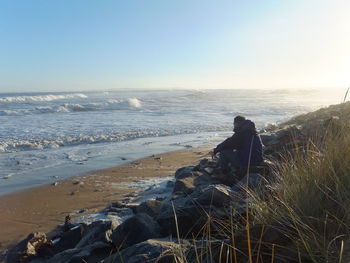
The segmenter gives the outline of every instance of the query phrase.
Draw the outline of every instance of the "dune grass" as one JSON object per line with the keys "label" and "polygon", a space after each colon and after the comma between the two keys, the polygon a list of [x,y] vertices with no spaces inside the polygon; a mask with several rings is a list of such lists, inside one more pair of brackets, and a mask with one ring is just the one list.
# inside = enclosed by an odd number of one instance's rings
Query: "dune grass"
{"label": "dune grass", "polygon": [[[302,141],[296,138],[293,150],[283,153],[273,165],[269,183],[265,186],[268,191],[263,194],[246,189],[246,199],[250,201],[245,214],[238,219],[235,215],[224,221],[211,218],[208,222],[208,227],[202,232],[208,241],[217,238],[224,240],[219,257],[219,262],[288,262],[288,257],[294,262],[334,263],[350,261],[350,197],[350,103],[345,103],[320,110],[316,112],[297,117],[287,124],[302,125],[306,135]],[[277,228],[279,233],[289,241],[285,244],[280,240],[266,244],[264,230]],[[210,246],[201,252],[209,255],[209,262],[218,262],[212,259]],[[210,233],[210,225],[215,225],[216,233]],[[187,262],[183,253],[181,259],[176,262]],[[202,255],[192,262],[202,262]],[[231,206],[231,215],[234,214],[235,207]],[[246,237],[237,241],[236,237]],[[284,257],[285,261],[277,261]]]}
{"label": "dune grass", "polygon": [[270,193],[266,201],[252,193],[254,213],[257,222],[265,224],[278,223],[285,226],[285,235],[291,237],[295,249],[299,249],[305,258],[313,262],[349,262],[350,254],[344,253],[349,249],[350,219],[350,116],[350,104],[340,105],[338,114],[318,127],[303,145],[296,145],[295,150],[281,156],[281,160],[275,163],[273,170],[273,179],[269,185]]}

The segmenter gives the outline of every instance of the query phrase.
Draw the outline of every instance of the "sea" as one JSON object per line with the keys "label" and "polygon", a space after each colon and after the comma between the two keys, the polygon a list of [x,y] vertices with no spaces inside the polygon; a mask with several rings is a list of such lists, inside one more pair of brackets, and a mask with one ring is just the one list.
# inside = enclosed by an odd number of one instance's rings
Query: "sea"
{"label": "sea", "polygon": [[124,90],[85,92],[9,93],[0,93],[0,196],[40,185],[47,184],[95,170],[120,165],[146,156],[195,147],[212,147],[232,134],[232,122],[235,115],[243,115],[255,122],[258,129],[285,121],[293,116],[342,102],[346,89],[314,89],[294,90],[290,89],[268,90],[234,90],[174,90]]}

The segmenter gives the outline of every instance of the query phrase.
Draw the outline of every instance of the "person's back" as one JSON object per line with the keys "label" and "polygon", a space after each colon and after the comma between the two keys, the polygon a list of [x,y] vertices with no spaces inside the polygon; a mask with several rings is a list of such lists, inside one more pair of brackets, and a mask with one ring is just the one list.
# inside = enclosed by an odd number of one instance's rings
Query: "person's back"
{"label": "person's back", "polygon": [[237,149],[238,160],[241,167],[254,166],[260,165],[263,161],[263,157],[262,154],[263,154],[261,138],[260,137],[256,132],[254,123],[248,120],[246,121],[248,121],[254,125],[253,129],[251,128],[244,131],[242,131],[241,138],[242,141],[240,146]]}
{"label": "person's back", "polygon": [[234,120],[234,132],[233,136],[227,139],[223,142],[218,145],[214,150],[214,154],[220,152],[220,157],[219,162],[223,169],[223,171],[227,171],[229,162],[233,166],[240,168],[245,168],[248,166],[255,166],[260,165],[263,161],[263,152],[262,148],[263,148],[260,136],[257,133],[254,122],[247,120],[242,116],[237,116]]}

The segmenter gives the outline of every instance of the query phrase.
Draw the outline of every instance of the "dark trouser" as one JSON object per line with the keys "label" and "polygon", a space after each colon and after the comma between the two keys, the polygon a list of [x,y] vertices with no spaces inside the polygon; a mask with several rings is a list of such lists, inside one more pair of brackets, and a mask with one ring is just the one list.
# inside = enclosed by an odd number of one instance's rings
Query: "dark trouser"
{"label": "dark trouser", "polygon": [[231,167],[241,168],[240,167],[237,151],[227,150],[223,151],[220,152],[219,162],[218,160],[219,166],[223,169],[221,170],[225,173],[229,172],[230,168],[229,166],[231,163]]}

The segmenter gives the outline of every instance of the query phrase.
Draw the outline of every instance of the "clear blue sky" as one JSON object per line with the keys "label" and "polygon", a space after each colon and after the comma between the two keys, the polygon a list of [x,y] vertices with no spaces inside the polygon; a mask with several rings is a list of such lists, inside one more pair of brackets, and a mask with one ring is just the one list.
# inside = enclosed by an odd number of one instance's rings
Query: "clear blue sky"
{"label": "clear blue sky", "polygon": [[99,90],[126,88],[274,88],[343,87],[350,86],[350,0],[253,0],[249,1],[203,0],[122,0],[0,0],[0,92],[9,92]]}

